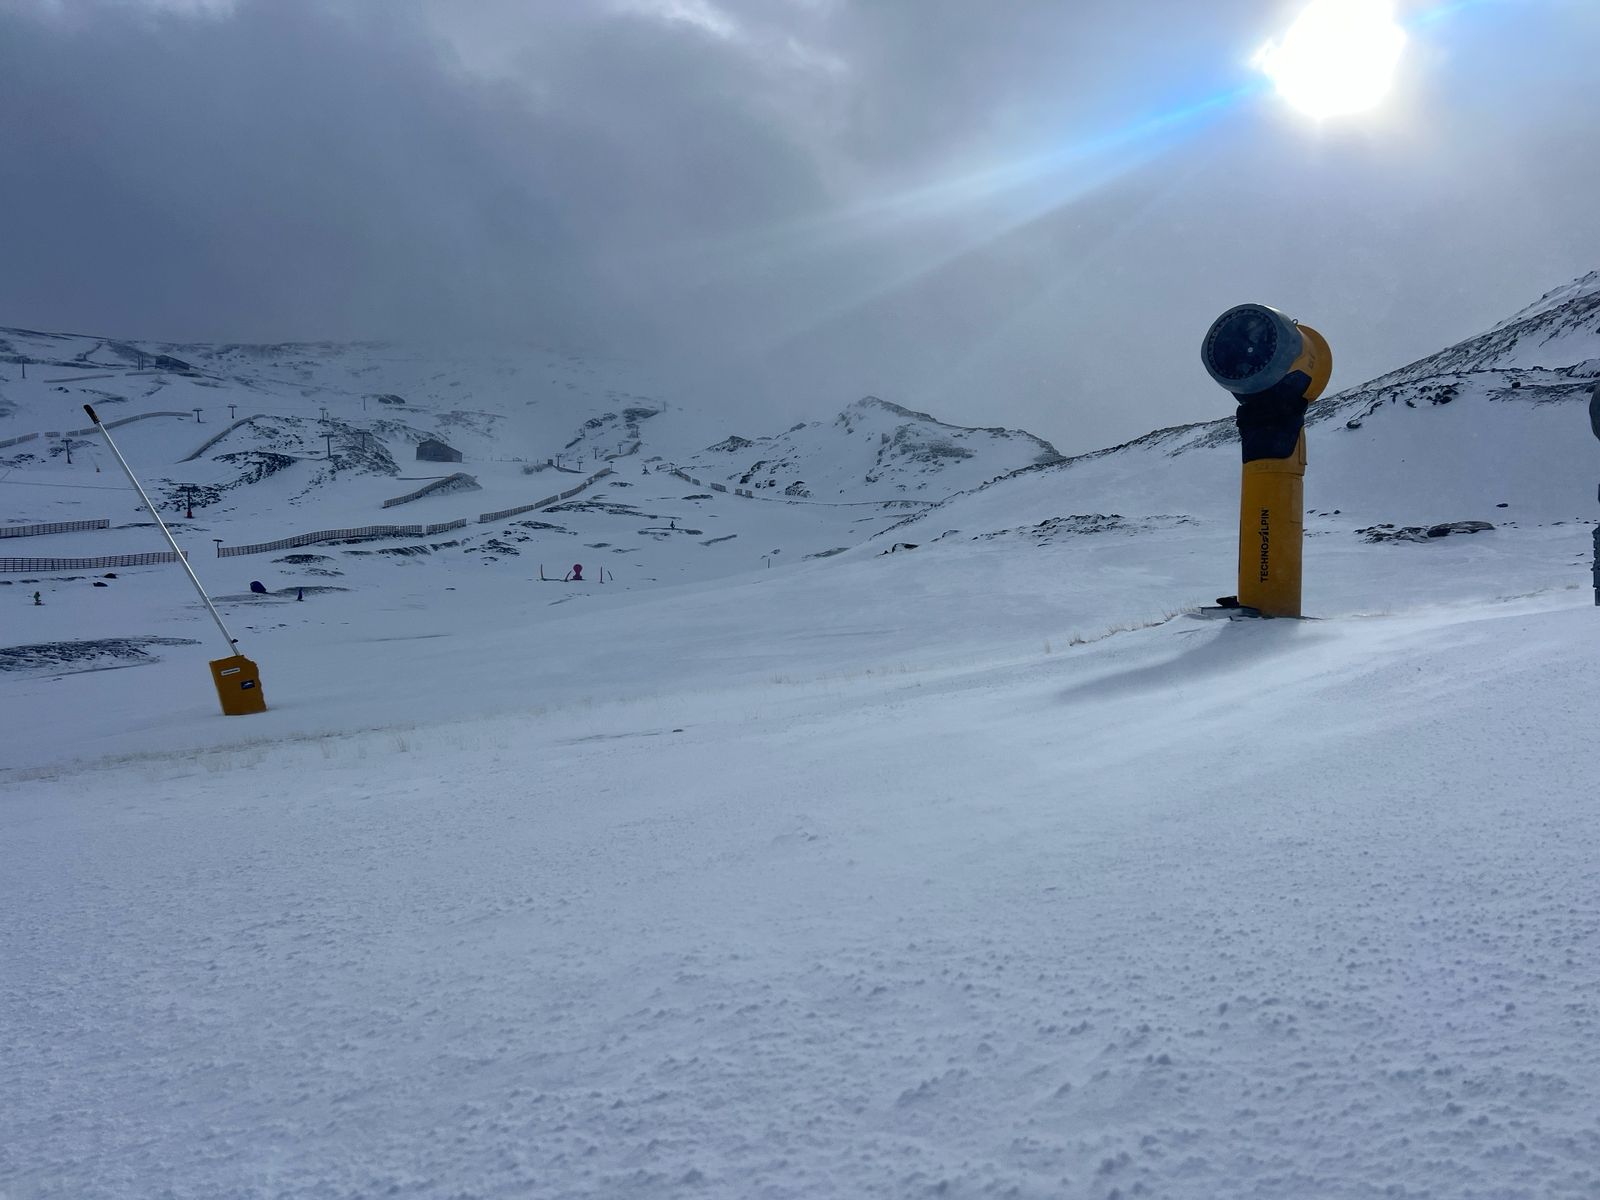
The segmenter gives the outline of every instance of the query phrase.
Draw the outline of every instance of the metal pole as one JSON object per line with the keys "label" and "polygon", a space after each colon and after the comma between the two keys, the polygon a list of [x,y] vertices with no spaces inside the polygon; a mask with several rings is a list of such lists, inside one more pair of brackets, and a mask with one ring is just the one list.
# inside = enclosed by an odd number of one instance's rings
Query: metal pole
{"label": "metal pole", "polygon": [[178,562],[186,573],[209,613],[228,644],[230,655],[239,654],[237,640],[232,637],[210,599],[166,525],[116,446],[108,431],[101,422],[91,405],[84,405],[85,410],[96,428],[100,430],[113,454],[123,469],[130,483],[139,495],[146,509],[152,516],[176,554]]}

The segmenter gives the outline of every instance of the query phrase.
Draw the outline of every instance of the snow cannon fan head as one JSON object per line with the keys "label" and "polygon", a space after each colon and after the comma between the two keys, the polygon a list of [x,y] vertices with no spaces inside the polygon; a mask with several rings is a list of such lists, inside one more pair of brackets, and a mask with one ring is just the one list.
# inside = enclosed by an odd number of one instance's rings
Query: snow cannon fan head
{"label": "snow cannon fan head", "polygon": [[1266,305],[1246,304],[1229,309],[1209,328],[1202,346],[1202,362],[1213,380],[1241,401],[1266,393],[1297,397],[1307,404],[1316,399],[1328,385],[1332,368],[1331,350],[1321,333]]}
{"label": "snow cannon fan head", "polygon": [[1596,437],[1600,439],[1600,382],[1597,382],[1592,390],[1589,406],[1589,411],[1592,429]]}

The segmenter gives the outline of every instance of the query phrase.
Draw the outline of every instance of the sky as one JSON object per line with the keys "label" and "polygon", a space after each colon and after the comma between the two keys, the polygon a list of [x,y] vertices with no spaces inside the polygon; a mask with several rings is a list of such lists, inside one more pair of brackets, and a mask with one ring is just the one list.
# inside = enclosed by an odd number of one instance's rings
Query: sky
{"label": "sky", "polygon": [[485,339],[634,357],[658,370],[664,392],[699,399],[747,437],[828,415],[868,393],[963,424],[1025,426],[1071,454],[1232,410],[1198,365],[1199,340],[1217,313],[1244,300],[1274,304],[1322,330],[1335,349],[1335,388],[1352,385],[1489,327],[1550,289],[1600,266],[1600,6],[1589,0],[1419,0],[1401,7],[1410,36],[1394,94],[1375,112],[1318,123],[1287,108],[1251,64],[1256,51],[1294,19],[1300,0],[411,0],[0,0],[0,325],[170,340]]}

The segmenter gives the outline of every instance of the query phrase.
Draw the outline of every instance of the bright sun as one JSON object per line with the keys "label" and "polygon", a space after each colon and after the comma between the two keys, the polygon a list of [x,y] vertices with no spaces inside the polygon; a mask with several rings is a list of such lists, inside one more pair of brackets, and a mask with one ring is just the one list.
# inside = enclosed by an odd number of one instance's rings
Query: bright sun
{"label": "bright sun", "polygon": [[1314,0],[1281,38],[1265,45],[1254,61],[1275,84],[1280,95],[1294,107],[1315,118],[1330,118],[1370,110],[1389,92],[1407,37],[1397,21],[1392,0]]}

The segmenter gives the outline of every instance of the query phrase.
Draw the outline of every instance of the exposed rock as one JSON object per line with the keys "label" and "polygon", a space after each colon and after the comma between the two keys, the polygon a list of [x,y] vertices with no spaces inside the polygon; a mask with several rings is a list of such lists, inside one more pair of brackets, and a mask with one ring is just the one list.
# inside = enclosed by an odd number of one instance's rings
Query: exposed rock
{"label": "exposed rock", "polygon": [[1399,527],[1387,523],[1356,530],[1368,543],[1398,542],[1402,541],[1423,542],[1456,534],[1470,534],[1493,530],[1495,525],[1482,521],[1457,521],[1429,526]]}
{"label": "exposed rock", "polygon": [[1001,537],[1021,535],[1029,537],[1045,545],[1064,535],[1102,533],[1127,528],[1127,521],[1119,514],[1097,514],[1081,514],[1047,519],[1033,526],[1016,527],[974,536],[973,540],[990,540]]}
{"label": "exposed rock", "polygon": [[194,638],[145,637],[57,642],[0,648],[0,672],[16,673],[73,672],[107,669],[159,661],[157,657],[147,652],[148,647],[199,644]]}
{"label": "exposed rock", "polygon": [[925,414],[870,396],[847,406],[832,423],[801,423],[778,435],[753,439],[732,435],[683,465],[693,478],[724,478],[739,488],[771,492],[798,501],[822,499],[858,502],[904,494],[942,497],[1025,467],[1062,460],[1051,443],[1020,430],[949,425]]}

